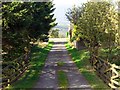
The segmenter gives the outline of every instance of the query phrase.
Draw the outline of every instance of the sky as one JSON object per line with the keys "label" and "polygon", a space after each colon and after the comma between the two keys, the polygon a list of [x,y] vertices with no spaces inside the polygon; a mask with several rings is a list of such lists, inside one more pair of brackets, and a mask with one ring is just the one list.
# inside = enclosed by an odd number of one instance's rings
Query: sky
{"label": "sky", "polygon": [[65,14],[68,8],[72,8],[73,5],[75,5],[79,6],[83,3],[87,2],[87,0],[53,0],[53,3],[56,5],[54,7],[56,8],[54,12],[55,15],[54,16],[57,20],[55,21],[59,24],[57,25],[67,25],[68,27],[69,23],[69,22],[66,18]]}
{"label": "sky", "polygon": [[[66,18],[65,14],[68,8],[72,8],[73,5],[80,6],[82,5],[82,3],[86,3],[87,1],[90,1],[90,0],[53,0],[53,2],[56,5],[54,6],[56,8],[54,12],[55,15],[54,16],[57,20],[56,21],[58,23],[58,25],[67,25],[68,26],[69,25],[69,21]],[[118,0],[110,0],[114,2]],[[93,0],[94,1],[94,0]],[[119,1],[119,0],[118,1]]]}
{"label": "sky", "polygon": [[[54,12],[54,17],[56,18],[56,22],[59,24],[54,28],[58,28],[60,30],[59,33],[60,34],[65,36],[67,31],[68,31],[70,24],[70,23],[67,19],[65,15],[65,13],[66,13],[68,8],[72,8],[74,5],[79,6],[83,5],[81,4],[88,2],[86,1],[91,1],[89,0],[53,0],[53,3],[56,5],[54,7],[56,8]],[[114,2],[117,0],[110,0]],[[95,1],[97,0],[92,0]]]}

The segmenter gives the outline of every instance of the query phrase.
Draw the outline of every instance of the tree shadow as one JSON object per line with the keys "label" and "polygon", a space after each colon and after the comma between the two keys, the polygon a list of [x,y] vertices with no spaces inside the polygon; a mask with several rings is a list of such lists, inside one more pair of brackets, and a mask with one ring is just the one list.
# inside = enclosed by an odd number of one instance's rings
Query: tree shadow
{"label": "tree shadow", "polygon": [[29,68],[30,69],[26,70],[25,74],[17,81],[11,85],[9,90],[28,90],[32,89],[38,79],[43,67],[47,56],[49,51],[52,47],[52,45],[50,44],[44,48],[41,48],[37,46],[37,45],[32,48],[32,54]]}

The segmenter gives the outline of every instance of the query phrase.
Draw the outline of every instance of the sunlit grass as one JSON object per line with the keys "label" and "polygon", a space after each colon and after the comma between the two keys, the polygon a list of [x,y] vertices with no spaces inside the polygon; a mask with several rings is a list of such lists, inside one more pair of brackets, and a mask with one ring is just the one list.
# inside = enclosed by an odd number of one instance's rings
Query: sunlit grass
{"label": "sunlit grass", "polygon": [[33,88],[36,83],[38,79],[40,74],[41,74],[42,67],[44,66],[45,61],[48,54],[48,53],[52,47],[52,45],[54,44],[50,43],[46,46],[47,47],[41,48],[37,46],[34,46],[32,49],[32,55],[29,68],[25,73],[22,78],[20,78],[17,82],[13,83],[10,87],[11,90],[29,90]]}
{"label": "sunlit grass", "polygon": [[88,50],[81,50],[79,51],[74,48],[73,48],[68,44],[66,44],[66,47],[69,52],[69,53],[71,56],[73,60],[79,69],[80,71],[85,77],[91,86],[94,90],[110,90],[110,88],[97,76],[94,70],[89,62],[89,57],[90,59]]}
{"label": "sunlit grass", "polygon": [[64,66],[66,64],[63,62],[58,62],[57,65],[60,66]]}
{"label": "sunlit grass", "polygon": [[59,70],[57,73],[58,79],[58,84],[61,90],[67,90],[68,86],[68,81],[66,73],[63,71]]}

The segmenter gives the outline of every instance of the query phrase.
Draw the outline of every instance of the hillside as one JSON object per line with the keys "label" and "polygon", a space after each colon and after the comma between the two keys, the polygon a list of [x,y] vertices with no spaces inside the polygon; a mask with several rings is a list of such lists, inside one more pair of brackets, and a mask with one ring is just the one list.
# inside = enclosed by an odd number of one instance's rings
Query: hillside
{"label": "hillside", "polygon": [[66,34],[68,31],[69,26],[68,25],[64,25],[60,24],[62,25],[57,25],[57,26],[53,28],[55,29],[59,29],[60,30],[59,33],[60,36],[66,37]]}

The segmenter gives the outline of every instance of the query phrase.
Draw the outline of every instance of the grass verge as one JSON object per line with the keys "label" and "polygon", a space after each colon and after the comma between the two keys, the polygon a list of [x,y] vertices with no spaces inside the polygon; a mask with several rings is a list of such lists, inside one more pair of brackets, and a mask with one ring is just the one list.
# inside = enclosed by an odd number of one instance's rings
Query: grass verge
{"label": "grass verge", "polygon": [[58,62],[57,65],[60,66],[64,66],[65,63],[63,62]]}
{"label": "grass verge", "polygon": [[38,46],[34,46],[32,49],[32,55],[29,68],[21,78],[10,86],[9,89],[10,90],[28,90],[32,89],[39,78],[39,76],[41,72],[42,68],[44,65],[46,58],[48,54],[48,53],[52,47],[53,43],[51,42],[49,42],[47,46],[43,48],[42,48]]}
{"label": "grass verge", "polygon": [[68,81],[66,73],[63,71],[59,70],[57,73],[58,77],[58,84],[61,90],[67,90],[68,86]]}
{"label": "grass verge", "polygon": [[80,71],[84,76],[87,80],[91,86],[92,89],[93,87],[93,90],[112,90],[98,77],[94,71],[94,70],[89,62],[89,57],[90,59],[88,50],[83,49],[85,50],[79,50],[79,51],[74,48],[72,48],[69,44],[68,42],[66,45],[66,47],[67,49],[72,58],[72,59],[75,63],[77,67],[78,67]]}

